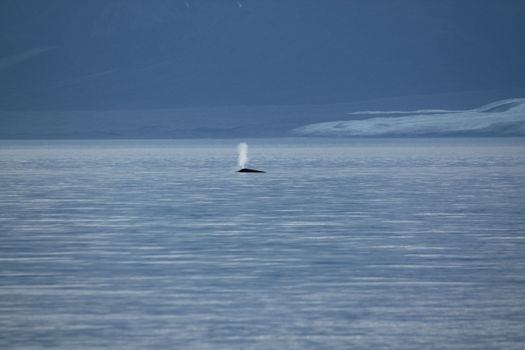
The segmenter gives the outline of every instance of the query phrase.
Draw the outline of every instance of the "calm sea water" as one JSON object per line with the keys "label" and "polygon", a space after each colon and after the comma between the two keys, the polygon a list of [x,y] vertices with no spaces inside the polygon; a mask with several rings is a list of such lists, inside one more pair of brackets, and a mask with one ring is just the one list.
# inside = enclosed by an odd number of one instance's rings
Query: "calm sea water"
{"label": "calm sea water", "polygon": [[273,349],[523,349],[525,345],[525,139],[441,139],[329,141],[276,139],[251,141],[251,167],[267,170],[266,174],[236,174],[236,141],[0,141],[0,349]]}

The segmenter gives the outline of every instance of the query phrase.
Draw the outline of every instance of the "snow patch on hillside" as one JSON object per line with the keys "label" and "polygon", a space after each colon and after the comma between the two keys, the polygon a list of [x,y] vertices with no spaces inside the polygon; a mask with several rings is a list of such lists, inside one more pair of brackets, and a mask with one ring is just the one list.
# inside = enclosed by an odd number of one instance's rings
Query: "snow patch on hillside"
{"label": "snow patch on hillside", "polygon": [[[352,120],[318,123],[306,125],[292,130],[291,134],[301,136],[456,136],[460,135],[471,136],[525,136],[525,98],[498,101],[475,109],[462,111],[429,110],[417,111],[375,111],[353,112],[352,115],[385,115],[381,117],[374,117],[362,120]],[[403,116],[391,116],[401,114]]]}

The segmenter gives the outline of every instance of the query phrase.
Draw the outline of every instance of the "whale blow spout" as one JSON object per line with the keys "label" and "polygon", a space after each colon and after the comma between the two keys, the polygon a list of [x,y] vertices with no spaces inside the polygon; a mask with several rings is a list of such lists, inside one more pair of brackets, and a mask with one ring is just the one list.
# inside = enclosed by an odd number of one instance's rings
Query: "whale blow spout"
{"label": "whale blow spout", "polygon": [[252,169],[247,168],[243,168],[239,170],[236,172],[245,173],[265,173],[265,171],[263,171]]}
{"label": "whale blow spout", "polygon": [[240,168],[241,169],[236,172],[245,173],[266,173],[263,171],[252,169],[247,168],[246,165],[249,159],[248,154],[248,145],[244,142],[243,142],[238,145],[238,150],[239,154],[238,159],[238,164]]}

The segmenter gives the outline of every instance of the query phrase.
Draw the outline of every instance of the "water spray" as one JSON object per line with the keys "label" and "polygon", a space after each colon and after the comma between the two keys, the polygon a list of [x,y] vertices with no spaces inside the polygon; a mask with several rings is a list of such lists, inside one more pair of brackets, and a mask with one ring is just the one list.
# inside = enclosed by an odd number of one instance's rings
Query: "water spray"
{"label": "water spray", "polygon": [[241,169],[245,168],[248,161],[249,160],[248,155],[248,145],[244,142],[243,142],[238,145],[238,164]]}
{"label": "water spray", "polygon": [[248,146],[245,142],[241,142],[238,146],[238,164],[240,168],[241,169],[237,171],[243,173],[264,173],[264,171],[246,168],[246,165],[249,159],[248,154]]}

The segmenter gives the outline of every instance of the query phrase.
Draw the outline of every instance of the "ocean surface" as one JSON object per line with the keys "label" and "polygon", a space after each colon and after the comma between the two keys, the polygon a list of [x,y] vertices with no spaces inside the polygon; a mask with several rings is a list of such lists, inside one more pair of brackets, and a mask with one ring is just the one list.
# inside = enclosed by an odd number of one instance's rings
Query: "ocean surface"
{"label": "ocean surface", "polygon": [[525,139],[479,139],[367,139],[349,140],[297,139],[250,139],[250,167],[265,170],[266,174],[236,174],[237,143],[247,140],[135,141],[0,141],[0,349],[486,349],[525,349]]}

